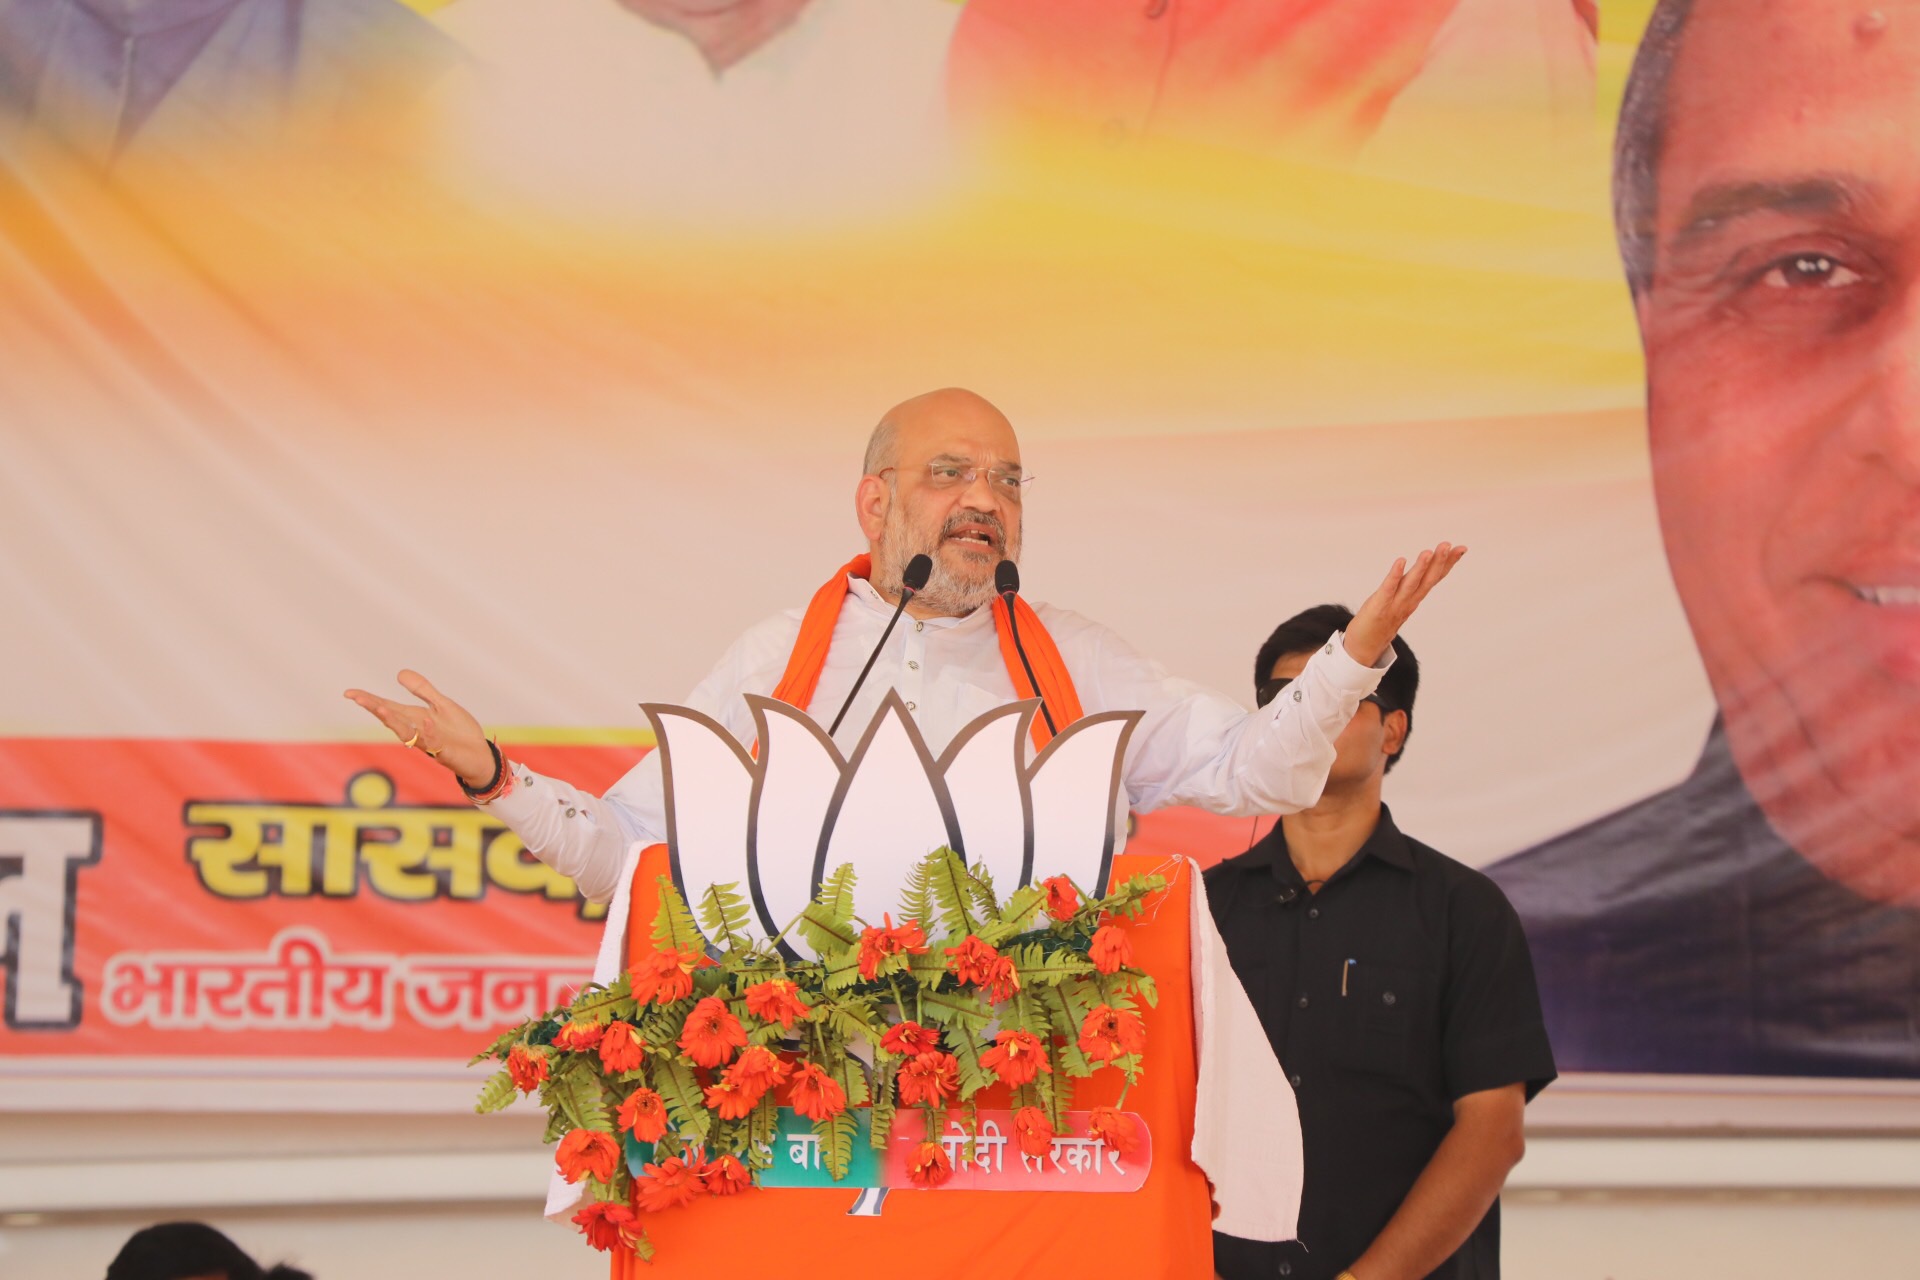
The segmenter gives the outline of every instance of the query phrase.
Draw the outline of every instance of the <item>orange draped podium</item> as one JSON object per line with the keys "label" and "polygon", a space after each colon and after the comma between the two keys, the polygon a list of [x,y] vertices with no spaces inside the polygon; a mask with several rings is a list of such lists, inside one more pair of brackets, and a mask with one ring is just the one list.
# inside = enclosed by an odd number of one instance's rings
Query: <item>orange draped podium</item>
{"label": "orange draped podium", "polygon": [[[651,1264],[616,1250],[611,1269],[613,1280],[760,1273],[786,1280],[840,1280],[863,1274],[912,1276],[914,1280],[958,1280],[983,1276],[1096,1275],[1108,1280],[1212,1276],[1210,1191],[1204,1175],[1191,1158],[1197,1066],[1190,951],[1191,866],[1184,860],[1121,854],[1114,860],[1113,881],[1158,872],[1169,881],[1129,930],[1137,964],[1158,980],[1159,1004],[1141,1011],[1147,1030],[1146,1068],[1126,1098],[1126,1110],[1142,1118],[1152,1135],[1152,1165],[1140,1190],[1122,1193],[894,1189],[877,1216],[849,1217],[857,1189],[755,1189],[734,1197],[702,1199],[643,1220],[658,1253]],[[643,852],[632,887],[627,954],[629,966],[651,953],[659,877],[669,874],[667,848],[660,844]],[[1115,1104],[1124,1082],[1117,1071],[1105,1070],[1075,1084],[1072,1110]],[[1009,1106],[1004,1086],[980,1096],[982,1109]]]}

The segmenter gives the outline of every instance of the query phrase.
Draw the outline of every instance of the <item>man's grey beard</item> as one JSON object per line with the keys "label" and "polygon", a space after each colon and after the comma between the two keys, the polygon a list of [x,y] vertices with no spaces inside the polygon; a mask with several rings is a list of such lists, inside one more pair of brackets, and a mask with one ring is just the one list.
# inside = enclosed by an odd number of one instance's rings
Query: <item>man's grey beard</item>
{"label": "man's grey beard", "polygon": [[[901,573],[914,554],[928,554],[935,566],[928,584],[915,596],[917,602],[946,616],[963,617],[991,603],[996,593],[990,568],[979,582],[958,582],[943,566],[938,546],[915,546],[903,519],[890,518],[880,537],[880,559],[888,566],[883,572],[877,565],[872,585],[883,594],[896,599],[902,588]],[[966,512],[951,517],[940,533],[941,541],[952,527],[967,523],[983,523],[992,527],[1005,546],[1004,557],[1018,560],[1019,544],[1007,542],[1004,524],[990,513]]]}

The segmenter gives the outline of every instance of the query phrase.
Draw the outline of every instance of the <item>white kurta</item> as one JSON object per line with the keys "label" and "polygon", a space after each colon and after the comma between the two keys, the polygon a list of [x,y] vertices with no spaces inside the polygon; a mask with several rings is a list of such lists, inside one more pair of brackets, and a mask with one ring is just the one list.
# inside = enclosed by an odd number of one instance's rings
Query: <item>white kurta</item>
{"label": "white kurta", "polygon": [[[1223,695],[1172,675],[1107,629],[1075,613],[1039,603],[1035,608],[1068,669],[1085,712],[1140,711],[1144,715],[1129,740],[1123,766],[1121,803],[1138,811],[1185,804],[1228,815],[1291,813],[1316,804],[1334,759],[1334,742],[1391,662],[1391,649],[1375,669],[1351,659],[1335,634],[1279,699],[1253,714]],[[842,723],[835,743],[850,753],[889,689],[897,690],[932,751],[939,753],[968,722],[1021,696],[1006,668],[989,610],[963,618],[901,619]],[[568,876],[590,900],[610,900],[630,874],[629,847],[667,838],[658,756],[649,753],[602,798],[517,766],[522,782],[488,808],[513,828],[536,856]],[[713,717],[745,745],[756,731],[743,694],[771,695],[792,655],[804,610],[790,609],[743,634],[682,704]],[[810,711],[823,727],[833,719],[894,610],[865,580],[851,579]],[[1120,844],[1124,843],[1124,808],[1117,816]]]}

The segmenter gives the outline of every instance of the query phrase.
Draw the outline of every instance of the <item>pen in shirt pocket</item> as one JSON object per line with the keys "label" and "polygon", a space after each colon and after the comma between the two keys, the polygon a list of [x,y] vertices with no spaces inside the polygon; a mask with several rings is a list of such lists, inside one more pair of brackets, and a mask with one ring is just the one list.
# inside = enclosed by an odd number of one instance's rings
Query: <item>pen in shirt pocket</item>
{"label": "pen in shirt pocket", "polygon": [[1350,958],[1345,961],[1342,970],[1341,995],[1344,999],[1348,994],[1348,978],[1351,968],[1358,962],[1354,959]]}

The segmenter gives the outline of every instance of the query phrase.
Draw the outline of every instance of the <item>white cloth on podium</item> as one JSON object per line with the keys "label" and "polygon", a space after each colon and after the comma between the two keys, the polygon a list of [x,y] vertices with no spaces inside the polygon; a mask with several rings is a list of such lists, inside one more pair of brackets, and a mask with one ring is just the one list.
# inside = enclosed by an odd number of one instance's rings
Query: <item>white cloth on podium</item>
{"label": "white cloth on podium", "polygon": [[1304,1176],[1303,1143],[1294,1092],[1241,981],[1231,968],[1225,944],[1213,920],[1198,865],[1191,865],[1190,938],[1198,1077],[1192,1157],[1212,1183],[1218,1214],[1213,1229],[1244,1239],[1275,1242],[1296,1239]]}

